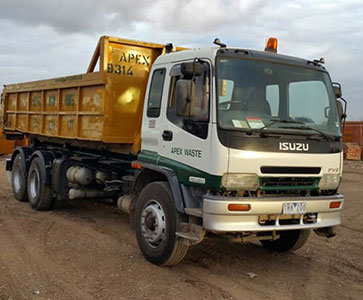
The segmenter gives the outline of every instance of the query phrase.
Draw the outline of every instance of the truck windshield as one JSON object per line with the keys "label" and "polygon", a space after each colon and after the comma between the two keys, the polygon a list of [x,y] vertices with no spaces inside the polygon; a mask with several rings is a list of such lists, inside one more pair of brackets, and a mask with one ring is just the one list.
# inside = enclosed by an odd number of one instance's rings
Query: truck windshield
{"label": "truck windshield", "polygon": [[[217,57],[217,72],[218,94],[217,100],[218,106],[218,121],[220,128],[227,129],[251,131],[261,129],[265,132],[274,132],[290,134],[294,131],[305,132],[310,135],[315,134],[319,131],[332,136],[341,136],[336,101],[330,78],[326,72],[302,67],[262,61],[258,61],[224,57]],[[279,120],[284,122],[275,122]]]}

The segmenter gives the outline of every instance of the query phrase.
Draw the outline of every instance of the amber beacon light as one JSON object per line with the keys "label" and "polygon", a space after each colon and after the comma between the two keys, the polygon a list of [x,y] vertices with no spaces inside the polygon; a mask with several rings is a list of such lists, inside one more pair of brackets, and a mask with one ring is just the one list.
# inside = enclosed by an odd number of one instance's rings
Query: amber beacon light
{"label": "amber beacon light", "polygon": [[277,48],[278,42],[277,38],[271,37],[270,37],[267,42],[266,44],[265,51],[269,51],[272,52],[277,53]]}

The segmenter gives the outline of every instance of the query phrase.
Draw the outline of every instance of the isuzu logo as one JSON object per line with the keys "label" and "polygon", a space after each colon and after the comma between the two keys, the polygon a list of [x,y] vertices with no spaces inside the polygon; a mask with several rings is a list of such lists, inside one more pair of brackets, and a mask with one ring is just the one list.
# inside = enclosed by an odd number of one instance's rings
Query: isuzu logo
{"label": "isuzu logo", "polygon": [[309,151],[309,144],[307,143],[297,143],[283,142],[279,142],[279,150],[282,151],[305,151],[303,152]]}

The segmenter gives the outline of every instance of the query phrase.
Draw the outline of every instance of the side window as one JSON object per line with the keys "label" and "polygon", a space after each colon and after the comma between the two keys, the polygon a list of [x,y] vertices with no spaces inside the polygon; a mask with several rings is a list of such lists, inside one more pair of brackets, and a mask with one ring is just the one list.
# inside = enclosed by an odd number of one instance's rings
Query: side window
{"label": "side window", "polygon": [[[168,120],[177,126],[190,133],[201,138],[206,139],[208,134],[208,128],[210,104],[210,87],[209,64],[205,62],[202,62],[203,69],[202,73],[197,76],[187,77],[182,74],[181,69],[181,64],[175,65],[170,72],[171,80],[167,112],[167,116]],[[182,98],[186,98],[189,100],[184,103],[176,103]]]}
{"label": "side window", "polygon": [[279,86],[277,85],[267,85],[266,88],[266,99],[270,106],[271,110],[271,115],[274,116],[278,116],[279,102]]}
{"label": "side window", "polygon": [[150,117],[159,117],[160,113],[161,102],[162,98],[164,82],[166,70],[164,69],[158,69],[153,72],[152,79],[149,94],[147,109],[147,116]]}

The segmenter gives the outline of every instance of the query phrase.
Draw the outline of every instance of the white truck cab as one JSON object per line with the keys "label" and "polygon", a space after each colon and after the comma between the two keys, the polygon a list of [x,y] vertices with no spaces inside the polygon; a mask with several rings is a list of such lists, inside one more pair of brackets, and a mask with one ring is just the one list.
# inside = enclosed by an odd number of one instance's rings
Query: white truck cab
{"label": "white truck cab", "polygon": [[343,163],[340,124],[337,101],[329,75],[321,63],[277,54],[270,51],[256,51],[223,47],[208,49],[197,49],[166,54],[157,58],[152,68],[145,100],[142,124],[142,150],[138,157],[138,163],[156,165],[172,172],[181,186],[182,204],[176,206],[178,212],[191,216],[195,226],[178,229],[176,235],[188,239],[190,244],[201,241],[205,232],[238,236],[243,241],[253,238],[261,240],[263,246],[280,251],[292,250],[303,246],[311,229],[320,235],[329,237],[334,235],[332,228],[340,224],[344,198],[337,191],[341,180]]}

